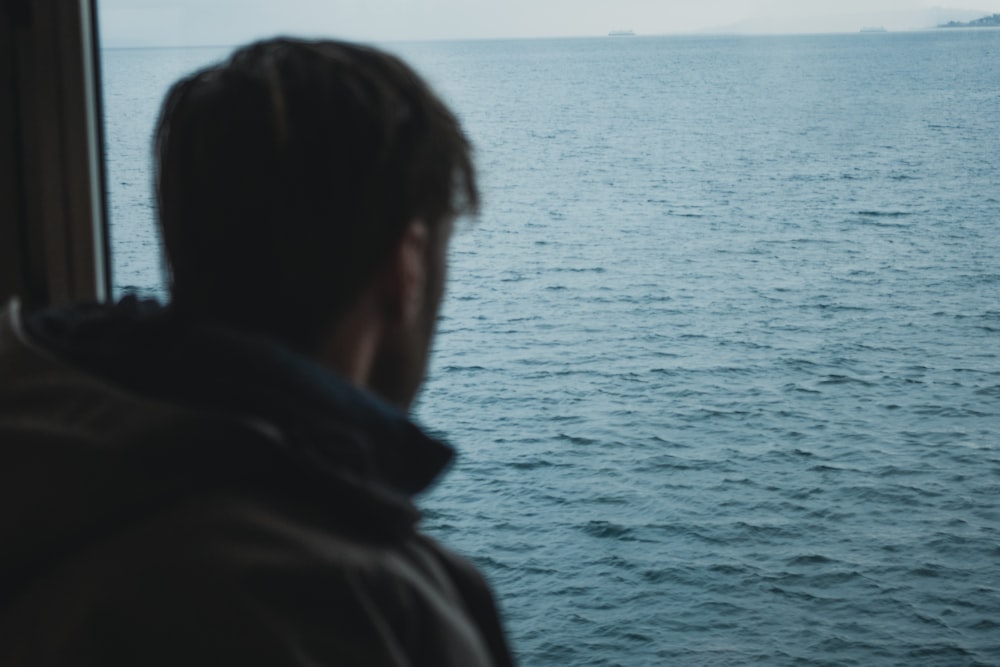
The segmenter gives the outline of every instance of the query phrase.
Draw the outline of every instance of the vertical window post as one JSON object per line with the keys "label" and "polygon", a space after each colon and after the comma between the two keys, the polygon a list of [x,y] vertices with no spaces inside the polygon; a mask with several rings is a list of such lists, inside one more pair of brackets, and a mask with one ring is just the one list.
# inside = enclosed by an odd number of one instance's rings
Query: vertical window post
{"label": "vertical window post", "polygon": [[4,0],[0,16],[0,195],[0,299],[17,295],[28,308],[80,300],[106,300],[110,291],[99,86],[99,73],[94,0]]}

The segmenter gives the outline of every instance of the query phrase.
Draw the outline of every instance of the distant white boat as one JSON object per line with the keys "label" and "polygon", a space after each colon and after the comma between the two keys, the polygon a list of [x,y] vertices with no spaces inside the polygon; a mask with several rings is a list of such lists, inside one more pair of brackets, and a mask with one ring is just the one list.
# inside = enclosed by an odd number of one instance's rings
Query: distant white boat
{"label": "distant white boat", "polygon": [[608,33],[609,36],[616,37],[630,36],[634,36],[637,34],[632,30],[613,30]]}
{"label": "distant white boat", "polygon": [[879,26],[866,26],[861,28],[860,32],[865,33],[882,33],[887,32],[886,28]]}

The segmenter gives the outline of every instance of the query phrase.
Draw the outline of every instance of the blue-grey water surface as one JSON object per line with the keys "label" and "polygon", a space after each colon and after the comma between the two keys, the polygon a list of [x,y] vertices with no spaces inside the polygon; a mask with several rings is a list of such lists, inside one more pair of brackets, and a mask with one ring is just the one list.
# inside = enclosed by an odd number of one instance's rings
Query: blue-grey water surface
{"label": "blue-grey water surface", "polygon": [[[413,43],[389,45],[423,70],[456,109],[477,147],[486,203],[481,219],[457,234],[435,356],[417,417],[461,451],[453,471],[424,501],[427,529],[479,563],[497,589],[515,649],[525,665],[1000,665],[1000,58],[1000,30],[941,32],[780,37],[686,37]],[[116,289],[162,293],[149,194],[149,133],[164,87],[178,75],[224,54],[219,49],[105,51],[103,55]]]}

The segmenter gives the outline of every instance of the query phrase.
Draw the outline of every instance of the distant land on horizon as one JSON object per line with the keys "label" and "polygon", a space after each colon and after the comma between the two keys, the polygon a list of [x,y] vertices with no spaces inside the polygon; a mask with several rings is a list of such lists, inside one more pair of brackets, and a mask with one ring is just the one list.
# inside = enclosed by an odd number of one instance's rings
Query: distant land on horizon
{"label": "distant land on horizon", "polygon": [[1000,13],[997,13],[974,20],[966,22],[951,21],[937,26],[939,28],[967,28],[990,27],[1000,27]]}
{"label": "distant land on horizon", "polygon": [[866,10],[825,15],[811,15],[790,13],[777,15],[765,15],[704,29],[698,32],[713,34],[796,34],[833,32],[848,33],[856,32],[865,26],[880,26],[891,32],[935,29],[945,24],[974,23],[988,11],[934,7],[921,9],[887,10],[875,8]]}

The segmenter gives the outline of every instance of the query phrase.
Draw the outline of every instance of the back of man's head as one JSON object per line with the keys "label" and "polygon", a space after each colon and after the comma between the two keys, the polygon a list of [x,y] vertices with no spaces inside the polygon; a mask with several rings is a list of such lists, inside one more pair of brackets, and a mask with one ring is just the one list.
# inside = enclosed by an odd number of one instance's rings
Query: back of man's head
{"label": "back of man's head", "polygon": [[155,140],[159,213],[172,277],[172,302],[180,313],[271,335],[304,351],[313,353],[331,324],[353,304],[412,220],[421,218],[433,233],[455,216],[476,209],[478,198],[469,145],[455,117],[418,76],[397,58],[368,47],[337,42],[278,39],[252,44],[235,52],[229,60],[182,79],[169,91],[158,123]]}

